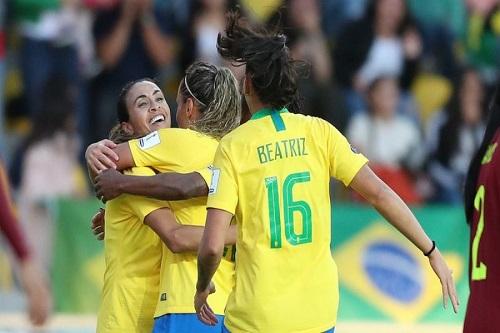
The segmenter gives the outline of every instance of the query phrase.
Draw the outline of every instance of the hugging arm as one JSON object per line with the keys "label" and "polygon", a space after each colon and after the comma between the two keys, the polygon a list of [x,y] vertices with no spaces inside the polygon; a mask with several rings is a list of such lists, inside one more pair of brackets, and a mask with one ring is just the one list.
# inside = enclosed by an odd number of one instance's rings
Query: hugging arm
{"label": "hugging arm", "polygon": [[108,169],[116,169],[121,170],[135,166],[131,151],[129,147],[128,143],[115,144],[112,140],[105,139],[87,146],[85,156],[90,176],[92,180],[101,172]]}
{"label": "hugging arm", "polygon": [[124,193],[145,196],[161,200],[166,200],[170,201],[179,200],[183,200],[195,197],[206,196],[208,193],[208,187],[203,177],[197,172],[193,172],[185,174],[175,173],[165,173],[152,176],[140,176],[124,175],[115,170],[110,169],[97,175],[95,179],[95,187],[97,196],[103,198],[103,200],[110,200]]}
{"label": "hugging arm", "polygon": [[208,188],[204,179],[199,173],[195,172],[185,174],[175,173],[168,173],[145,177],[135,176],[123,175],[116,171],[125,169],[136,166],[133,158],[129,143],[122,143],[117,145],[109,140],[102,140],[89,146],[85,154],[88,166],[90,176],[94,184],[97,196],[105,201],[110,200],[124,193],[146,196],[163,200],[181,200],[208,195]]}
{"label": "hugging arm", "polygon": [[[205,228],[203,226],[185,225],[177,223],[174,215],[169,208],[161,208],[147,215],[144,222],[155,231],[166,245],[173,253],[188,252],[196,252],[200,244],[203,233]],[[235,244],[236,240],[236,226],[232,225],[225,234],[224,241],[226,245]]]}

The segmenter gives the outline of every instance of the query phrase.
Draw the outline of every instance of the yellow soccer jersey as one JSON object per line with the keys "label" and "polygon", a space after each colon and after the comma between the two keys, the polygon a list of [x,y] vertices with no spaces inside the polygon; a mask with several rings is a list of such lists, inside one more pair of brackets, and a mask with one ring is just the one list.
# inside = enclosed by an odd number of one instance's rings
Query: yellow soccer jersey
{"label": "yellow soccer jersey", "polygon": [[329,181],[332,176],[348,185],[367,160],[364,156],[353,151],[345,138],[333,126],[318,118],[288,113],[286,109],[275,111],[264,109],[253,115],[250,120],[222,139],[215,157],[213,176],[207,207],[225,210],[235,215],[238,231],[236,265],[236,285],[229,298],[226,310],[225,324],[232,333],[247,332],[322,332],[335,326],[338,304],[338,284],[337,269],[330,252],[331,224],[331,212],[329,192]]}
{"label": "yellow soccer jersey", "polygon": [[[162,172],[175,172],[186,173],[197,169],[210,186],[211,173],[206,166],[211,165],[218,145],[218,141],[210,137],[188,129],[162,129],[141,139],[130,141],[129,144],[135,164],[139,166],[150,166]],[[195,313],[193,302],[197,277],[197,252],[174,254],[167,247],[163,245],[163,254],[160,289],[155,317],[170,313]],[[209,296],[213,310],[218,314],[224,314],[224,309],[227,302],[227,298],[234,285],[234,259],[234,247],[228,247],[225,258],[221,261],[221,268],[214,278],[217,293]],[[173,201],[168,204],[175,215],[178,222],[182,224],[204,226],[206,219],[206,196],[182,201]]]}
{"label": "yellow soccer jersey", "polygon": [[[153,211],[168,206],[168,202],[137,196],[124,194],[106,203],[105,224],[105,254],[106,266],[101,304],[98,316],[97,332],[102,333],[124,332],[128,333],[151,332],[153,325],[153,317],[156,306],[159,289],[162,248],[161,240],[147,225],[143,224],[144,218]],[[133,168],[128,174],[146,176],[155,175],[154,170],[147,168]]]}

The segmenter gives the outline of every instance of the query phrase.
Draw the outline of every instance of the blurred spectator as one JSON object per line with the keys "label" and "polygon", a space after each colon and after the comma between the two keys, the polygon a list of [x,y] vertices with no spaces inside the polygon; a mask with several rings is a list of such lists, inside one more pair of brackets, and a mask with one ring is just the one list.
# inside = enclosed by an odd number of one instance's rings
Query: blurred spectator
{"label": "blurred spectator", "polygon": [[346,119],[346,112],[342,96],[334,86],[331,75],[332,71],[331,57],[327,40],[321,29],[321,22],[320,3],[316,0],[288,0],[280,12],[275,15],[271,21],[271,25],[281,24],[288,39],[288,45],[293,58],[306,61],[311,64],[311,75],[298,85],[304,98],[304,113],[320,117],[334,124],[340,130],[344,130]]}
{"label": "blurred spectator", "polygon": [[0,4],[0,156],[5,156],[5,130],[6,132],[5,122],[4,91],[4,87],[6,71],[6,32],[5,33],[6,25],[6,2],[2,1]]}
{"label": "blurred spectator", "polygon": [[2,161],[0,159],[0,233],[3,233],[9,242],[20,265],[19,269],[21,283],[27,295],[29,309],[28,310],[30,318],[33,324],[40,325],[45,323],[51,311],[52,303],[52,296],[45,275],[40,271],[35,263],[32,255],[29,250],[26,240],[20,225],[17,220],[13,208],[13,204],[10,197],[8,180],[4,170]]}
{"label": "blurred spectator", "polygon": [[83,3],[88,7],[95,10],[98,9],[109,9],[115,6],[121,0],[83,0]]}
{"label": "blurred spectator", "polygon": [[388,77],[383,77],[373,80],[368,89],[368,100],[369,110],[355,115],[350,122],[347,131],[347,137],[354,146],[370,160],[370,165],[377,174],[382,179],[401,196],[404,201],[410,203],[419,203],[421,199],[415,188],[413,181],[406,170],[418,170],[423,160],[423,147],[419,130],[415,124],[404,116],[396,112],[399,93],[396,79]]}
{"label": "blurred spectator", "polygon": [[241,6],[240,8],[247,16],[252,22],[261,24],[265,24],[280,7],[283,4],[284,0],[238,0]]}
{"label": "blurred spectator", "polygon": [[383,76],[390,76],[399,78],[402,89],[406,91],[412,82],[417,70],[417,63],[422,50],[421,38],[413,22],[404,0],[371,0],[362,18],[347,25],[341,33],[336,43],[335,52],[335,71],[337,79],[346,90],[348,107],[351,112],[355,112],[364,109],[363,93],[375,78]]}
{"label": "blurred spectator", "polygon": [[424,51],[424,61],[427,69],[435,73],[438,73],[450,79],[457,79],[459,72],[456,50],[457,45],[464,33],[466,13],[464,1],[448,0],[408,0],[408,5],[416,19],[423,37]]}
{"label": "blurred spectator", "polygon": [[114,109],[120,89],[128,82],[141,77],[157,77],[161,69],[173,61],[175,54],[175,44],[173,36],[173,28],[165,14],[153,0],[123,0],[110,8],[97,10],[93,28],[97,55],[104,69],[95,80],[93,86],[92,98],[93,124],[93,137],[99,139],[107,136],[109,130],[115,122]]}
{"label": "blurred spectator", "polygon": [[216,44],[218,34],[224,30],[225,24],[225,15],[228,9],[233,8],[236,2],[235,0],[192,0],[190,8],[190,16],[183,40],[182,66],[185,68],[195,61],[205,61],[219,66],[223,65],[223,61],[217,51]]}
{"label": "blurred spectator", "polygon": [[466,53],[468,62],[479,68],[484,76],[492,86],[500,72],[500,2],[497,0],[467,0],[468,10],[469,14],[468,18],[465,44],[466,46]]}
{"label": "blurred spectator", "polygon": [[445,111],[436,115],[428,130],[428,145],[430,153],[430,161],[428,165],[428,172],[436,187],[435,201],[459,205],[462,201],[462,190],[469,163],[480,144],[485,130],[485,125],[483,113],[485,91],[478,74],[475,70],[469,69],[464,72],[461,81]]}
{"label": "blurred spectator", "polygon": [[23,154],[21,166],[17,166],[21,172],[18,206],[21,220],[26,227],[31,243],[35,249],[35,255],[45,269],[49,271],[51,262],[52,238],[54,232],[50,209],[50,201],[61,197],[81,197],[87,194],[85,175],[78,161],[78,153],[80,149],[80,143],[76,129],[75,114],[75,90],[66,80],[58,78],[52,78],[45,84],[40,102],[41,112],[36,115],[33,128],[22,148]]}
{"label": "blurred spectator", "polygon": [[20,52],[20,62],[24,89],[28,111],[33,118],[40,111],[39,102],[43,85],[52,75],[60,75],[66,79],[78,88],[78,114],[81,125],[85,124],[86,114],[83,95],[81,93],[83,86],[78,50],[78,39],[86,33],[82,30],[81,19],[82,9],[79,4],[80,0],[13,0],[14,17],[19,29],[22,41]]}
{"label": "blurred spectator", "polygon": [[322,0],[321,5],[322,25],[323,29],[328,36],[333,36],[333,39],[335,39],[343,26],[350,21],[358,19],[362,16],[365,10],[368,0]]}

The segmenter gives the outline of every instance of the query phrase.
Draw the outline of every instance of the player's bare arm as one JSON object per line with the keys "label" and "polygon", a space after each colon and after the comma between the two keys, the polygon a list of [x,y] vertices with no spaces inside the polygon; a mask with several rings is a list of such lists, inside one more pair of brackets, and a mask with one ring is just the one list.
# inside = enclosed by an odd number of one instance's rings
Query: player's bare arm
{"label": "player's bare arm", "polygon": [[207,221],[205,227],[205,231],[199,248],[198,257],[198,279],[196,289],[196,293],[194,302],[196,311],[200,320],[209,325],[215,325],[217,319],[214,313],[208,305],[207,300],[208,295],[214,292],[213,285],[211,281],[220,263],[223,254],[224,246],[224,236],[229,228],[233,215],[223,210],[210,208],[207,211]]}
{"label": "player's bare arm", "polygon": [[[173,253],[190,252],[198,251],[205,227],[201,226],[187,225],[182,225],[177,222],[173,213],[169,208],[163,208],[154,211],[147,216],[144,222],[155,231],[166,245]],[[235,244],[236,240],[236,226],[232,225],[227,229],[225,234],[223,234],[223,246]]]}
{"label": "player's bare arm", "polygon": [[87,147],[85,155],[87,165],[91,179],[94,180],[95,176],[107,169],[116,169],[121,170],[135,166],[128,143],[115,144],[112,140],[105,139],[92,144]]}
{"label": "player's bare arm", "polygon": [[96,176],[94,183],[97,196],[101,198],[105,201],[113,199],[124,193],[145,196],[161,200],[183,200],[196,197],[207,196],[208,192],[208,187],[204,179],[199,173],[195,172],[185,174],[173,173],[168,173],[158,174],[154,176],[140,176],[124,175],[113,169],[109,169]]}
{"label": "player's bare arm", "polygon": [[105,201],[110,200],[124,193],[146,196],[163,200],[182,200],[202,196],[208,195],[208,188],[202,176],[195,172],[187,174],[170,173],[147,177],[130,176],[121,174],[114,170],[122,170],[136,166],[128,143],[115,144],[109,140],[102,140],[89,146],[86,152],[86,158],[91,178],[94,183],[97,196]]}
{"label": "player's bare arm", "polygon": [[434,244],[424,232],[416,218],[407,206],[394,191],[387,186],[384,182],[379,179],[369,167],[365,164],[351,182],[350,187],[361,195],[389,222],[424,253],[432,252],[429,256],[429,263],[441,282],[443,295],[443,304],[446,309],[448,298],[450,298],[455,314],[458,310],[459,303],[453,279],[451,272],[438,249],[434,248]]}

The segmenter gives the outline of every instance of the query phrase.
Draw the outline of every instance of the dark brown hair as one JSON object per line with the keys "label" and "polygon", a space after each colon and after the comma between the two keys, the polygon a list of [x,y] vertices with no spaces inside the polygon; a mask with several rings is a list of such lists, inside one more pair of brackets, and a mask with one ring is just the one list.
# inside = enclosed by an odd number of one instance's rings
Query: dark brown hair
{"label": "dark brown hair", "polygon": [[217,42],[218,53],[224,58],[237,63],[246,65],[246,73],[250,76],[252,84],[260,101],[278,109],[286,107],[295,112],[299,111],[300,105],[300,97],[297,84],[300,77],[308,72],[308,66],[305,62],[293,60],[286,45],[287,37],[279,32],[262,28],[252,27],[242,20],[239,12],[229,12],[227,16],[227,23],[224,36],[219,34]]}
{"label": "dark brown hair", "polygon": [[129,92],[134,85],[141,82],[151,82],[155,84],[159,84],[156,81],[150,78],[139,78],[141,79],[134,80],[127,83],[122,89],[119,96],[117,104],[117,117],[119,122],[128,122],[129,118],[129,114],[126,102],[126,99]]}

